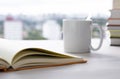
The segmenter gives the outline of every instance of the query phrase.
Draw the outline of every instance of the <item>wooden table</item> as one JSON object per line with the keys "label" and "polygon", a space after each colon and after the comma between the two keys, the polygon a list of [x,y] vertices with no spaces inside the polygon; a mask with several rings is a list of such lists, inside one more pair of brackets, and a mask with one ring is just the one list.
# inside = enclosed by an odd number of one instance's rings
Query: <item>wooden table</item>
{"label": "wooden table", "polygon": [[[91,53],[77,54],[75,55],[78,55],[87,59],[88,61],[87,63],[83,64],[77,64],[64,66],[54,67],[44,68],[28,70],[12,72],[2,73],[0,73],[0,79],[120,79],[120,47],[110,46],[104,44],[102,48],[98,51],[92,51]],[[61,41],[21,41],[18,43],[23,44],[24,44],[24,46],[28,44],[32,46],[36,46],[40,47],[42,46],[48,48],[55,50],[62,52],[63,50],[63,42]]]}

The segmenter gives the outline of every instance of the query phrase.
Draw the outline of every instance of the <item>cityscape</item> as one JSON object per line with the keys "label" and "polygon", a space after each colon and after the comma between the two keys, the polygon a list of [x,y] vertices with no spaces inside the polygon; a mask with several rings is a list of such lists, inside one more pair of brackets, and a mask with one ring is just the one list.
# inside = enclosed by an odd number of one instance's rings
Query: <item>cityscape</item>
{"label": "cityscape", "polygon": [[[85,19],[89,16],[83,14],[77,15],[68,15],[70,16],[63,14],[46,14],[37,16],[33,16],[21,15],[23,14],[15,16],[8,14],[10,15],[0,15],[0,37],[3,38],[9,39],[22,40],[48,40],[46,39],[51,40],[58,40],[62,39],[62,23],[63,19]],[[104,27],[106,25],[108,17],[109,17],[108,15],[104,15],[104,16],[99,14],[90,18],[94,21],[93,22],[98,24],[99,25]]]}
{"label": "cityscape", "polygon": [[[62,31],[62,23],[63,19],[85,19],[89,17],[92,21],[100,26],[105,27],[107,23],[107,19],[108,19],[110,15],[110,11],[109,11],[112,7],[112,0],[89,0],[91,1],[87,0],[55,0],[51,1],[47,0],[10,0],[12,1],[5,0],[1,0],[0,3],[0,38],[10,39],[19,40],[58,40],[62,39],[63,36]],[[96,37],[98,32],[99,32],[97,28],[95,30],[94,28],[93,36]]]}

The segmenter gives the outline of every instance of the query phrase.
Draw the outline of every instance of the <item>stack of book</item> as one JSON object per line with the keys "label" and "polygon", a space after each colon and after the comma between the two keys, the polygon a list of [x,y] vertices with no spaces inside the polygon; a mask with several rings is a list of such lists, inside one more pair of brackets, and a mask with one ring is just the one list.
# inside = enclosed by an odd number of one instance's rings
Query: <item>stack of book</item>
{"label": "stack of book", "polygon": [[110,18],[108,20],[108,29],[110,33],[111,45],[115,45],[120,46],[120,9],[113,9],[109,11],[111,12],[111,14]]}

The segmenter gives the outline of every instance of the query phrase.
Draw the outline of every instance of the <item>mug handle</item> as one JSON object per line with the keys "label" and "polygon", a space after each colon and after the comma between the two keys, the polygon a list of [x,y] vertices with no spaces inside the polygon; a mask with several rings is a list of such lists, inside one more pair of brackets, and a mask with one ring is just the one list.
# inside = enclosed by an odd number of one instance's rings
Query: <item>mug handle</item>
{"label": "mug handle", "polygon": [[[103,31],[102,27],[97,25],[98,26],[95,25],[92,29],[94,28],[97,27],[100,33],[100,42],[98,47],[97,48],[93,48],[91,44],[90,47],[90,49],[94,51],[96,51],[100,49],[102,45],[104,36],[103,35]],[[92,26],[93,26],[93,25],[92,24]],[[92,30],[92,31],[93,31],[94,30]]]}

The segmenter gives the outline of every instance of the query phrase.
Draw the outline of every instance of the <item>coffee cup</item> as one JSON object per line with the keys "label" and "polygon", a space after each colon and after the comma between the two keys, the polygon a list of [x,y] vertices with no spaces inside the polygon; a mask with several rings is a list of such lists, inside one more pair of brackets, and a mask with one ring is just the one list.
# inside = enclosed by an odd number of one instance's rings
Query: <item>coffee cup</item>
{"label": "coffee cup", "polygon": [[64,19],[63,22],[63,35],[64,47],[64,51],[67,52],[76,53],[80,53],[91,52],[91,50],[99,50],[101,48],[103,41],[103,31],[101,26],[97,26],[98,30],[99,28],[100,34],[100,42],[98,47],[97,48],[93,48],[93,46],[91,44],[92,28],[93,24],[91,20],[87,20],[71,19]]}

